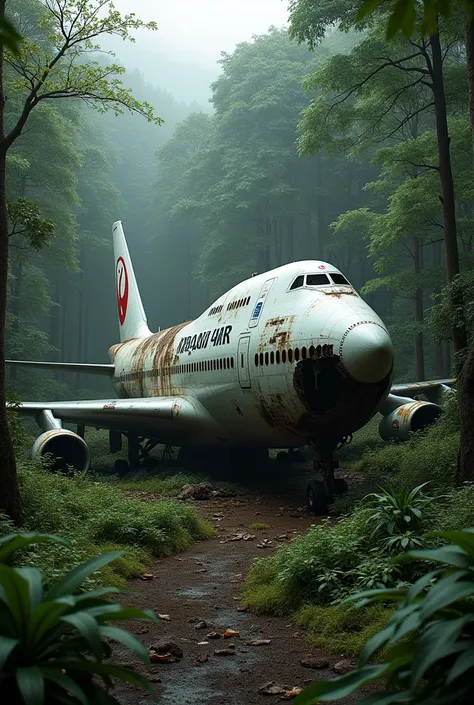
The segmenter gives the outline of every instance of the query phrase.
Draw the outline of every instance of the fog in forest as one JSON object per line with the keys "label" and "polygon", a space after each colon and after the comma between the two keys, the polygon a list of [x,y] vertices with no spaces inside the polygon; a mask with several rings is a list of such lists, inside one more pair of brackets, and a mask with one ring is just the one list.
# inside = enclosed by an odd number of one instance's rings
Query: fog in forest
{"label": "fog in forest", "polygon": [[[135,114],[101,114],[80,101],[51,101],[34,112],[28,128],[12,149],[8,167],[8,197],[33,200],[54,224],[54,237],[47,247],[34,250],[18,236],[12,243],[6,357],[60,361],[107,362],[107,350],[118,338],[111,225],[122,219],[149,324],[152,331],[198,316],[220,293],[253,274],[299,259],[323,259],[339,267],[390,328],[396,350],[396,380],[449,376],[452,361],[449,344],[439,332],[443,311],[432,312],[445,279],[440,231],[442,218],[436,172],[428,167],[435,158],[434,116],[423,87],[414,87],[395,71],[369,89],[350,93],[351,81],[360,82],[364,65],[372,60],[363,34],[332,31],[313,53],[287,36],[287,3],[279,0],[206,0],[197,4],[191,0],[134,0],[133,9],[141,19],[157,21],[158,32],[138,30],[136,44],[110,38],[102,42],[128,70],[122,80],[139,101],[147,101],[164,122],[158,126]],[[472,197],[464,181],[470,146],[460,40],[446,43],[446,67],[459,89],[447,95],[459,212],[462,257],[470,263],[472,239]],[[106,382],[81,376],[8,370],[8,387],[25,399],[80,398],[111,393]],[[335,106],[328,123],[323,118],[335,96],[346,93],[351,97]],[[389,88],[401,95],[388,111]],[[116,0],[117,9],[130,12],[129,0]],[[19,0],[30,13],[35,3]],[[16,115],[18,103],[6,106]]]}

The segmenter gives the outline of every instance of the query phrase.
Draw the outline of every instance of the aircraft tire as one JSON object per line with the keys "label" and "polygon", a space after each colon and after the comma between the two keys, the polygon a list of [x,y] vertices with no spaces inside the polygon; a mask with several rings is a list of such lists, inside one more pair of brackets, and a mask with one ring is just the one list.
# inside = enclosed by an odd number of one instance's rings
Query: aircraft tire
{"label": "aircraft tire", "polygon": [[341,478],[336,478],[334,481],[334,493],[337,497],[338,496],[345,494],[348,490],[348,485],[345,479]]}
{"label": "aircraft tire", "polygon": [[321,480],[313,480],[308,483],[306,496],[307,498],[307,509],[309,513],[317,515],[323,515],[327,514],[328,506],[328,500],[326,488],[324,482]]}
{"label": "aircraft tire", "polygon": [[117,459],[114,464],[114,469],[116,474],[120,476],[126,475],[130,470],[130,466],[127,460],[123,459]]}

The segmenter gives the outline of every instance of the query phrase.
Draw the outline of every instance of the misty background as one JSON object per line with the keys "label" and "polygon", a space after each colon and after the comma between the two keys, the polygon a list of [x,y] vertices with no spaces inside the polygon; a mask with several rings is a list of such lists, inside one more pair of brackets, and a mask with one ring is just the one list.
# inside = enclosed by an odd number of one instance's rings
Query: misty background
{"label": "misty background", "polygon": [[[422,242],[415,233],[415,251],[396,240],[389,254],[372,247],[364,217],[388,212],[392,196],[387,182],[401,184],[401,175],[388,179],[385,167],[373,160],[378,147],[393,147],[400,138],[382,137],[377,144],[336,150],[317,148],[312,155],[298,156],[299,125],[307,107],[325,95],[322,87],[304,85],[304,80],[321,69],[331,57],[346,56],[365,38],[360,33],[332,31],[313,53],[290,39],[285,28],[288,16],[286,0],[162,0],[115,0],[118,9],[158,23],[158,32],[138,30],[135,44],[108,37],[100,43],[128,70],[122,80],[139,101],[147,101],[165,122],[158,126],[135,114],[100,114],[82,103],[56,101],[34,112],[27,132],[17,141],[9,167],[9,194],[33,199],[55,224],[55,238],[47,249],[25,253],[21,246],[12,248],[11,285],[8,319],[8,358],[106,362],[108,347],[118,340],[111,225],[122,219],[150,328],[155,331],[197,316],[223,292],[251,274],[299,259],[324,259],[339,267],[390,327],[395,342],[397,380],[450,375],[450,343],[435,341],[424,320],[444,280],[439,230],[430,210]],[[82,376],[10,370],[8,386],[25,399],[45,399],[111,395],[107,381]],[[429,112],[418,121],[427,134],[433,129],[433,116]],[[401,271],[412,277],[405,287],[392,277]],[[432,198],[439,219],[438,187],[434,184]],[[35,3],[18,0],[29,13]],[[414,257],[418,268],[416,284],[412,274]],[[393,279],[380,282],[381,271]],[[420,271],[427,272],[421,284]]]}

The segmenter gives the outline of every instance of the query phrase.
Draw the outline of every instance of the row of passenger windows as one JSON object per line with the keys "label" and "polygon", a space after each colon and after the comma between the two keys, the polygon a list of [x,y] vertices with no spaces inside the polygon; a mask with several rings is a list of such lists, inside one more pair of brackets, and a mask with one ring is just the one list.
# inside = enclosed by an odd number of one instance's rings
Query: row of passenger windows
{"label": "row of passenger windows", "polygon": [[287,362],[291,363],[306,359],[307,357],[315,359],[322,357],[331,357],[333,354],[333,345],[312,346],[308,349],[305,347],[286,350],[255,353],[255,366],[262,366],[272,364],[278,364]]}
{"label": "row of passenger windows", "polygon": [[208,314],[209,316],[212,315],[217,314],[221,312],[223,308],[223,305],[221,305],[211,308]]}
{"label": "row of passenger windows", "polygon": [[300,275],[295,279],[290,288],[291,291],[305,286],[321,286],[330,285],[333,283],[337,285],[349,285],[349,283],[341,273],[331,272],[330,277],[324,273]]}
{"label": "row of passenger windows", "polygon": [[234,357],[226,357],[228,358],[223,358],[205,361],[175,365],[171,369],[172,374],[180,374],[190,372],[201,372],[226,369],[234,369]]}
{"label": "row of passenger windows", "polygon": [[231,310],[245,306],[247,306],[250,302],[250,297],[251,299],[250,295],[249,297],[235,301],[231,302],[227,307],[227,310]]}
{"label": "row of passenger windows", "polygon": [[[180,374],[192,372],[202,372],[226,369],[234,369],[234,357],[228,357],[226,358],[216,359],[204,361],[174,365],[169,369],[171,374]],[[120,381],[135,381],[141,378],[160,377],[159,369],[154,369],[141,372],[135,372],[124,374],[119,377]]]}

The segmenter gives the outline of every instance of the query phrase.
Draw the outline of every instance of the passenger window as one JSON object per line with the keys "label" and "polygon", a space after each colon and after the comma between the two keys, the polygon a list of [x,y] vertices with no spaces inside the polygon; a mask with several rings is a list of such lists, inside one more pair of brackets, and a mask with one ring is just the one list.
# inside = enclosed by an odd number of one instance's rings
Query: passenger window
{"label": "passenger window", "polygon": [[342,274],[338,273],[330,273],[331,278],[335,284],[344,285],[350,286],[349,282],[346,279]]}
{"label": "passenger window", "polygon": [[290,290],[294,290],[302,287],[304,283],[304,276],[300,274],[294,281],[290,288]]}
{"label": "passenger window", "polygon": [[327,285],[331,283],[327,275],[322,273],[320,274],[310,274],[306,276],[306,282],[307,286],[320,286]]}

